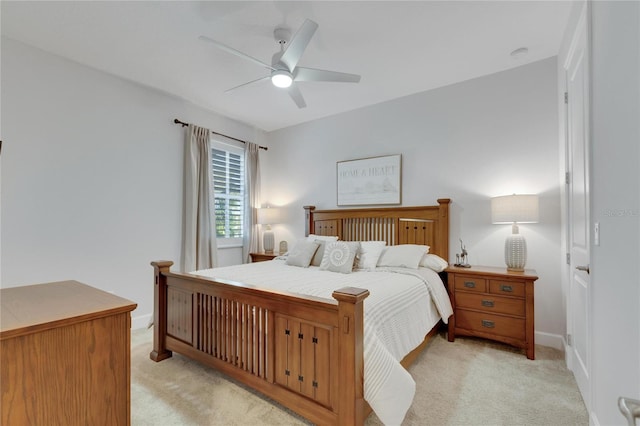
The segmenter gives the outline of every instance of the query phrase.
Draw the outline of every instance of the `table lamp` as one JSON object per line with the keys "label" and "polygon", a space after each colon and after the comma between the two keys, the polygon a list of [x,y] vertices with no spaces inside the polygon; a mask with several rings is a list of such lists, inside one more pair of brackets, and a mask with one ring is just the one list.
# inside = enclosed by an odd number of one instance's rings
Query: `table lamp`
{"label": "table lamp", "polygon": [[263,238],[263,250],[267,253],[273,253],[275,245],[275,239],[273,231],[272,231],[270,226],[278,222],[278,213],[277,209],[269,207],[265,207],[258,209],[258,222],[260,225],[264,225]]}
{"label": "table lamp", "polygon": [[514,194],[510,195],[491,198],[492,223],[497,224],[512,224],[512,234],[508,236],[505,242],[505,262],[509,271],[524,271],[527,254],[526,241],[523,235],[519,234],[518,223],[537,223],[539,215],[538,202],[538,195],[518,195]]}

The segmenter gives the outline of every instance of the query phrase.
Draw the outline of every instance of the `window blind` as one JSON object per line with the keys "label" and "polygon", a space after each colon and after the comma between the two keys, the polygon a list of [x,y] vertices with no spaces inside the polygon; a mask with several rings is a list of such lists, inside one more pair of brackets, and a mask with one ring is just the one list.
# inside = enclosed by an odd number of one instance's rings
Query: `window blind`
{"label": "window blind", "polygon": [[244,194],[245,190],[244,185],[244,155],[215,148],[212,151],[212,164],[214,195],[214,205],[216,229],[216,234],[217,238],[242,238],[243,234]]}

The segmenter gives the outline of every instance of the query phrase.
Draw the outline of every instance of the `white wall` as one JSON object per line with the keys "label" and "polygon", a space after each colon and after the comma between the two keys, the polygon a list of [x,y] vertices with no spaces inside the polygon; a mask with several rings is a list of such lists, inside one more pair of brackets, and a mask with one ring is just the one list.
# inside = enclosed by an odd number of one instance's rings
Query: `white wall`
{"label": "white wall", "polygon": [[565,332],[565,318],[560,281],[560,263],[563,258],[560,248],[560,198],[556,59],[551,58],[518,68],[277,131],[268,134],[269,150],[262,160],[264,199],[275,206],[286,206],[286,225],[275,225],[276,242],[287,239],[290,245],[304,234],[303,205],[314,205],[321,209],[336,208],[336,161],[392,154],[402,154],[402,205],[435,205],[437,198],[452,198],[450,259],[460,250],[458,239],[462,237],[469,253],[470,264],[504,265],[503,246],[511,226],[492,225],[490,219],[490,197],[515,193],[540,193],[540,223],[520,226],[527,240],[529,251],[527,267],[536,269],[540,277],[535,288],[537,343],[561,347],[561,337]]}
{"label": "white wall", "polygon": [[6,287],[72,279],[112,292],[138,303],[138,308],[133,314],[135,326],[145,325],[152,311],[153,287],[150,260],[168,259],[179,264],[182,220],[182,200],[183,128],[172,123],[174,117],[241,138],[260,142],[263,135],[252,128],[151,89],[102,73],[8,39],[2,38],[2,200],[1,211],[2,221],[1,286]]}
{"label": "white wall", "polygon": [[[335,162],[341,160],[397,153],[403,154],[403,205],[434,204],[438,197],[452,197],[451,258],[459,251],[458,238],[463,238],[473,264],[503,265],[503,241],[510,231],[508,226],[490,225],[489,198],[496,195],[530,192],[541,194],[541,223],[520,227],[529,244],[529,267],[536,269],[540,277],[536,285],[536,326],[538,342],[558,346],[558,338],[565,333],[559,272],[560,266],[559,199],[555,58],[511,70],[275,132],[265,136],[254,129],[153,90],[90,69],[10,40],[2,39],[2,117],[4,145],[2,156],[2,287],[68,279],[75,279],[133,300],[140,305],[133,316],[143,318],[152,312],[151,259],[179,259],[181,219],[182,129],[171,122],[176,117],[270,146],[268,153],[262,153],[263,202],[288,206],[286,225],[275,225],[276,241],[286,239],[291,244],[304,233],[302,204],[314,204],[320,208],[335,208]],[[233,255],[221,254],[223,263],[235,263]]]}
{"label": "white wall", "polygon": [[591,424],[622,425],[627,424],[617,408],[617,397],[624,396],[640,400],[640,138],[640,2],[592,2],[592,70],[592,128],[591,222],[600,222],[600,246],[592,246],[591,280],[593,301],[593,330],[592,349],[593,359]]}

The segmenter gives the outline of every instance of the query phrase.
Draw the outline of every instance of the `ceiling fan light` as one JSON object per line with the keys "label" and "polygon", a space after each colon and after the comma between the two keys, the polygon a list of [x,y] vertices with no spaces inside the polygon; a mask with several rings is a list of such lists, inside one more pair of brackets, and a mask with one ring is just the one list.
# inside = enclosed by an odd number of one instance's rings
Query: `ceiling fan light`
{"label": "ceiling fan light", "polygon": [[273,84],[277,87],[282,88],[286,88],[290,87],[293,81],[293,77],[292,77],[291,73],[285,70],[277,70],[272,72],[271,79]]}

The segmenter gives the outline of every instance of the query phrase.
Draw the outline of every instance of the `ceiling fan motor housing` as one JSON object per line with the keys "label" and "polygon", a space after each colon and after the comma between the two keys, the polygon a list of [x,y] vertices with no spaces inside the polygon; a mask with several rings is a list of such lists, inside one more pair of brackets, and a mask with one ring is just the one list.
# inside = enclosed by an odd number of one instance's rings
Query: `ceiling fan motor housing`
{"label": "ceiling fan motor housing", "polygon": [[288,28],[278,27],[274,29],[274,37],[276,41],[281,47],[282,48],[290,41],[291,37],[291,32]]}

